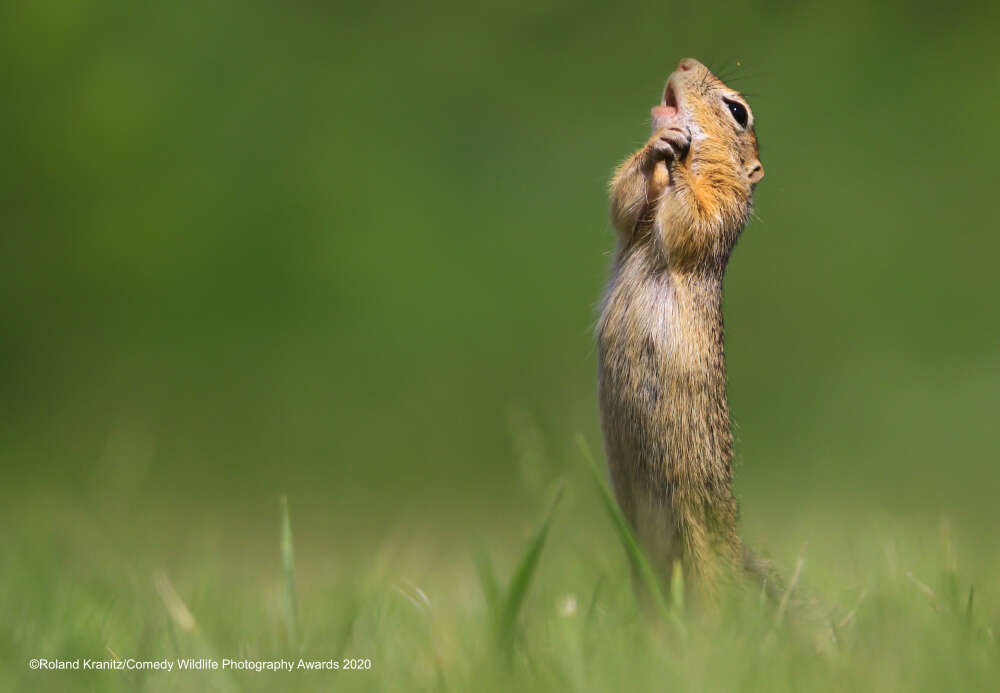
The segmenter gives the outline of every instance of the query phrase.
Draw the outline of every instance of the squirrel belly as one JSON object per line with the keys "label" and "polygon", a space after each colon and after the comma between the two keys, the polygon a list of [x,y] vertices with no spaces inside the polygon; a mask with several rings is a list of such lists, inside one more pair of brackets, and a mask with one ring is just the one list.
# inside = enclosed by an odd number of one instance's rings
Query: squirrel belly
{"label": "squirrel belly", "polygon": [[712,592],[730,573],[743,570],[745,552],[737,531],[738,509],[733,493],[733,443],[726,391],[726,372],[723,345],[722,284],[731,251],[750,215],[753,188],[763,175],[752,116],[742,96],[725,86],[702,63],[685,58],[668,80],[660,106],[652,108],[654,136],[618,168],[611,184],[611,220],[618,233],[617,249],[597,329],[601,420],[611,478],[618,501],[641,544],[664,578],[678,560],[699,592]]}
{"label": "squirrel belly", "polygon": [[740,562],[743,549],[737,533],[737,507],[732,491],[732,446],[722,339],[721,277],[691,275],[655,266],[649,252],[638,248],[622,257],[606,297],[599,333],[599,397],[607,457],[616,498],[660,574],[668,575],[674,561],[679,559],[695,585],[714,585]]}

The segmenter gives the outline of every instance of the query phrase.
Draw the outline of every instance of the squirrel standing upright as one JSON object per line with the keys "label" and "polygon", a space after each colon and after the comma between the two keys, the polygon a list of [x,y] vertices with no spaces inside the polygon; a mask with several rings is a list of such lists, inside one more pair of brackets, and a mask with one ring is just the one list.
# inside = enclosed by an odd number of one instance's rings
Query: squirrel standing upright
{"label": "squirrel standing upright", "polygon": [[624,513],[661,576],[665,576],[678,559],[697,592],[712,593],[727,576],[754,568],[737,532],[737,504],[732,491],[733,449],[723,348],[722,284],[730,253],[751,214],[753,190],[764,174],[759,158],[753,115],[743,96],[728,87],[699,61],[683,59],[667,82],[660,104],[652,108],[652,138],[618,168],[610,185],[610,216],[618,235],[617,250],[597,329],[599,360],[599,397],[606,451],[614,491]]}

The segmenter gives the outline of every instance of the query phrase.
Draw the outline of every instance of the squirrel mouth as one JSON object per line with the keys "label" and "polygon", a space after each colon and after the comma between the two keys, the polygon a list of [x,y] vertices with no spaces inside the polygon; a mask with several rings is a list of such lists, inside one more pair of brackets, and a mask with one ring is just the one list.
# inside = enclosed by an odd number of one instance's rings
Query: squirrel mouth
{"label": "squirrel mouth", "polygon": [[679,111],[679,107],[677,99],[676,92],[671,80],[668,80],[660,104],[652,109],[654,118],[658,120],[663,120],[675,117]]}
{"label": "squirrel mouth", "polygon": [[673,80],[668,80],[667,84],[665,88],[661,103],[661,105],[678,109],[678,103],[675,89],[673,84]]}

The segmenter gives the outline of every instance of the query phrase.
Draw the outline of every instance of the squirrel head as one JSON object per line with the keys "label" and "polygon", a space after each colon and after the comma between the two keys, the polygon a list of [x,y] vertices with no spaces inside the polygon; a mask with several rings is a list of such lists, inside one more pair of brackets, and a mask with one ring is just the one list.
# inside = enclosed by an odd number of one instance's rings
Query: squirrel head
{"label": "squirrel head", "polygon": [[[726,255],[748,219],[752,208],[753,189],[765,174],[758,155],[759,151],[753,114],[745,98],[725,84],[703,64],[692,58],[682,59],[667,81],[660,104],[652,108],[652,127],[654,132],[666,127],[672,130],[685,130],[690,139],[688,149],[669,163],[671,180],[675,177],[674,167],[688,168],[693,188],[686,192],[700,211],[699,218],[712,221],[700,230],[705,233],[700,242],[691,236],[687,239],[712,255],[721,251]],[[701,235],[697,229],[690,229],[690,233]]]}

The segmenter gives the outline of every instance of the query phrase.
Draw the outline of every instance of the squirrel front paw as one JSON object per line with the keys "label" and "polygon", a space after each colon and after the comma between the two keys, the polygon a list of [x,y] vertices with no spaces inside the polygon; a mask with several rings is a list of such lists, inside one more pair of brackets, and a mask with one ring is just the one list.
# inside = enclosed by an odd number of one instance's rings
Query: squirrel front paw
{"label": "squirrel front paw", "polygon": [[677,160],[682,159],[690,148],[691,138],[690,131],[685,127],[678,125],[668,125],[656,131],[651,138],[648,145],[655,154],[657,160]]}

